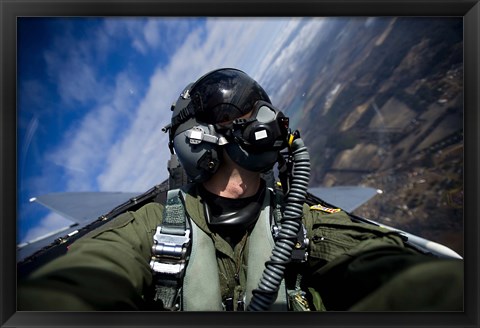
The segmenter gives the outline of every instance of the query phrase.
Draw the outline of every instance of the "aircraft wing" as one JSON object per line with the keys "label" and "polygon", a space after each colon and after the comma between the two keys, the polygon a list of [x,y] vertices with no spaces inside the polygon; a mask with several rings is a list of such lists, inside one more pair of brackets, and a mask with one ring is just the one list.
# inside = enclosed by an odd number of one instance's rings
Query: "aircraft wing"
{"label": "aircraft wing", "polygon": [[139,195],[141,193],[123,192],[63,192],[61,193],[51,193],[32,198],[29,202],[35,202],[42,205],[65,218],[72,221],[72,224],[60,229],[38,237],[34,239],[17,245],[17,262],[50,244],[58,238],[68,235],[87,225],[113,209],[119,205]]}
{"label": "aircraft wing", "polygon": [[347,212],[351,212],[382,191],[370,187],[354,186],[335,186],[333,187],[322,187],[310,188],[308,191],[312,194],[320,198],[326,202],[342,209]]}
{"label": "aircraft wing", "polygon": [[29,201],[36,202],[44,206],[70,220],[77,223],[88,223],[106,213],[117,206],[132,198],[139,195],[141,193],[123,192],[65,192],[61,193],[53,193],[47,194],[33,198]]}

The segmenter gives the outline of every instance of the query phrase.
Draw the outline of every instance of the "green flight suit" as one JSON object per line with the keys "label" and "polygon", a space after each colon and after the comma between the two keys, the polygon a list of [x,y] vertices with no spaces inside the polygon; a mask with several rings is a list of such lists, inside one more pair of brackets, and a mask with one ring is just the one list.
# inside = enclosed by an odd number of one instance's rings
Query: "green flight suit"
{"label": "green flight suit", "polygon": [[[347,214],[340,210],[317,207],[310,208],[304,205],[304,222],[310,242],[308,262],[294,265],[287,272],[301,273],[301,288],[307,292],[310,310],[402,310],[414,303],[417,310],[433,309],[462,310],[463,280],[463,261],[440,260],[422,255],[406,247],[398,235],[388,230],[371,225],[352,222]],[[149,264],[156,227],[162,222],[163,206],[157,203],[149,203],[135,212],[127,212],[88,234],[71,245],[67,253],[35,271],[25,280],[19,281],[18,296],[18,310],[88,311],[93,310],[151,310],[151,304],[147,300],[152,292],[152,274]],[[210,231],[206,222],[200,197],[194,188],[185,198],[186,209],[193,221],[212,238],[216,251],[222,297],[229,297],[244,292],[247,268],[245,259],[248,255],[248,234],[233,249],[224,239]],[[410,303],[411,294],[401,294],[406,280],[424,292],[423,302]],[[432,277],[424,277],[418,281],[412,271],[427,262],[428,270],[416,270],[425,274],[442,276],[441,283],[450,285],[438,285]],[[431,290],[440,290],[447,287],[450,292],[448,300],[436,306]],[[444,271],[435,270],[435,265],[440,265]],[[402,279],[402,274],[406,274],[407,280]]]}

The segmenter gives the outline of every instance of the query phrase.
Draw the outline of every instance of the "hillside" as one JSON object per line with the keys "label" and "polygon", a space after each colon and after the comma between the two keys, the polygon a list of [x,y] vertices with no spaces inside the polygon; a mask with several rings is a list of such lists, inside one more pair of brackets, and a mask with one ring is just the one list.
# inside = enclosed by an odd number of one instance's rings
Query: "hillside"
{"label": "hillside", "polygon": [[324,32],[310,58],[305,58],[303,68],[292,73],[292,79],[298,81],[283,97],[278,107],[284,108],[292,123],[301,131],[312,157],[312,171],[311,186],[366,185],[384,191],[354,213],[442,242],[463,255],[463,65],[462,20],[446,18],[377,18],[368,19],[332,20],[325,28]]}

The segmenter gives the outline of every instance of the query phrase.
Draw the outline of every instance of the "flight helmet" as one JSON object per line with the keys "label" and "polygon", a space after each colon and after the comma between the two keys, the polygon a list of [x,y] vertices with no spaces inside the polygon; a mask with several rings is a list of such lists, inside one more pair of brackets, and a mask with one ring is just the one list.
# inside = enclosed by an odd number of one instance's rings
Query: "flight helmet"
{"label": "flight helmet", "polygon": [[252,171],[264,172],[272,168],[278,158],[279,150],[286,147],[286,137],[288,133],[288,118],[284,116],[282,112],[273,107],[267,94],[259,84],[244,72],[233,68],[223,68],[209,72],[185,88],[176,102],[172,107],[172,119],[169,129],[169,144],[171,152],[177,154],[179,160],[191,181],[196,182],[202,182],[208,180],[218,169],[222,161],[223,147],[231,159],[242,167]]}

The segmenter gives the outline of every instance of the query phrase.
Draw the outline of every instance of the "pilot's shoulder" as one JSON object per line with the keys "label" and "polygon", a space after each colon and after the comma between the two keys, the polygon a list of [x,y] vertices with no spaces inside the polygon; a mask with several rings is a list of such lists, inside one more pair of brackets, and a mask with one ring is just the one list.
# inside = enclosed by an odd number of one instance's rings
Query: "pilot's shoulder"
{"label": "pilot's shoulder", "polygon": [[162,222],[164,207],[164,205],[157,202],[151,202],[144,205],[135,211],[129,213],[136,219],[138,219],[148,224],[149,221],[151,225],[156,226]]}
{"label": "pilot's shoulder", "polygon": [[151,202],[144,205],[138,209],[133,211],[127,211],[111,219],[111,220],[100,227],[90,232],[87,236],[94,237],[104,232],[130,226],[134,228],[138,226],[147,227],[147,229],[153,229],[157,226],[162,222],[163,210],[163,205],[155,202]]}
{"label": "pilot's shoulder", "polygon": [[340,208],[335,207],[323,204],[318,204],[310,205],[304,204],[303,212],[306,220],[313,221],[312,223],[318,223],[322,222],[325,223],[329,222],[336,223],[350,223],[351,219],[347,212],[346,212]]}
{"label": "pilot's shoulder", "polygon": [[142,215],[157,215],[162,213],[164,209],[164,205],[157,202],[150,202],[141,207],[137,210],[134,213]]}

